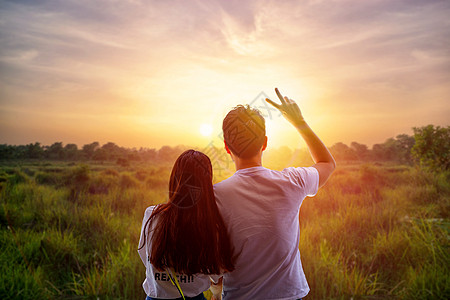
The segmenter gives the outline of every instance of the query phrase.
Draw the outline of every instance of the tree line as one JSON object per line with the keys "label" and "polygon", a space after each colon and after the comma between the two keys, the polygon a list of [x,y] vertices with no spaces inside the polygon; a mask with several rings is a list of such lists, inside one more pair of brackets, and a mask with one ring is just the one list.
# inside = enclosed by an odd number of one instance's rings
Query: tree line
{"label": "tree line", "polygon": [[75,144],[71,143],[65,145],[61,142],[56,142],[48,146],[36,142],[25,145],[14,145],[0,144],[0,159],[32,159],[55,160],[80,161],[116,161],[120,164],[133,161],[171,161],[174,157],[176,158],[182,150],[182,146],[171,147],[169,146],[164,146],[159,149],[151,148],[142,148],[138,149],[121,147],[112,142],[101,145],[97,142],[86,144],[80,148]]}
{"label": "tree line", "polygon": [[446,171],[450,169],[450,126],[443,127],[430,125],[419,127],[414,127],[412,136],[405,134],[398,135],[394,138],[389,138],[384,143],[378,144],[374,144],[370,150],[366,145],[353,142],[348,146],[343,143],[337,143],[330,148],[337,161],[388,161],[403,164],[418,164],[431,170]]}
{"label": "tree line", "polygon": [[[450,170],[450,126],[444,127],[430,125],[421,127],[414,127],[412,136],[405,134],[398,135],[394,138],[389,138],[383,143],[373,145],[371,149],[366,145],[354,142],[349,145],[339,142],[329,148],[337,161],[368,161],[393,162],[403,164],[411,164],[416,163],[434,170]],[[133,161],[149,161],[172,162],[187,147],[179,146],[173,147],[164,146],[159,149],[151,148],[129,148],[121,147],[112,142],[101,145],[97,142],[83,145],[80,149],[76,144],[64,144],[60,142],[56,142],[47,147],[38,142],[25,145],[14,145],[0,144],[0,159],[36,159],[82,161],[114,161],[121,165],[126,166]]]}

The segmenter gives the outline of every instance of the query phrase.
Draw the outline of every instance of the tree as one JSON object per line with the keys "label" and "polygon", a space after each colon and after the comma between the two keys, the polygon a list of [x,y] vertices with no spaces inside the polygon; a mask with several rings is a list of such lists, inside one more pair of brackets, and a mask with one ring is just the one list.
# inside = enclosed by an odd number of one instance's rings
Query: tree
{"label": "tree", "polygon": [[97,142],[92,142],[94,143],[87,144],[82,147],[82,152],[84,156],[88,159],[91,159],[94,153],[99,147],[99,143]]}
{"label": "tree", "polygon": [[374,160],[390,161],[394,161],[398,163],[411,163],[410,154],[410,149],[414,143],[414,139],[412,137],[405,134],[401,134],[394,138],[388,138],[385,142],[381,144],[377,144],[373,145],[371,153]]}
{"label": "tree", "polygon": [[386,140],[383,146],[384,146],[385,155],[385,159],[389,161],[398,161],[399,159],[399,154],[400,146],[398,142],[393,138],[390,138]]}
{"label": "tree", "polygon": [[95,150],[94,154],[92,155],[92,159],[99,161],[104,161],[108,159],[108,151],[103,148],[98,148],[100,149]]}
{"label": "tree", "polygon": [[330,150],[333,155],[337,161],[350,161],[355,160],[357,159],[355,151],[342,142],[339,142],[330,147]]}
{"label": "tree", "polygon": [[174,147],[166,146],[167,145],[163,146],[158,150],[158,158],[160,161],[171,162],[175,161],[177,158],[183,151],[180,147]]}
{"label": "tree", "polygon": [[14,147],[10,145],[5,144],[1,144],[0,147],[0,159],[10,159],[14,157]]}
{"label": "tree", "polygon": [[354,150],[359,160],[363,160],[367,159],[369,153],[367,145],[356,143],[358,142],[352,142],[350,147]]}
{"label": "tree", "polygon": [[157,150],[153,148],[149,149],[147,148],[143,148],[141,147],[139,151],[139,155],[141,156],[142,160],[149,161],[151,161],[156,160],[157,156]]}
{"label": "tree", "polygon": [[444,127],[429,125],[417,128],[413,127],[415,143],[412,149],[412,155],[414,159],[420,163],[420,165],[435,171],[444,170],[450,170],[450,126]]}
{"label": "tree", "polygon": [[26,145],[26,151],[25,156],[26,158],[37,159],[42,158],[44,155],[44,151],[39,142],[35,142],[37,143]]}
{"label": "tree", "polygon": [[64,148],[65,155],[66,159],[77,159],[78,157],[78,148],[76,144],[67,144]]}
{"label": "tree", "polygon": [[121,156],[122,156],[122,148],[121,148],[114,143],[112,142],[108,142],[101,147],[101,149],[105,150],[107,154],[107,159],[113,160]]}
{"label": "tree", "polygon": [[411,163],[412,160],[411,155],[411,151],[415,143],[415,140],[413,136],[410,136],[406,134],[401,134],[396,136],[396,141],[398,142],[399,160],[400,162],[405,163]]}
{"label": "tree", "polygon": [[372,159],[375,160],[386,160],[386,155],[387,157],[385,146],[384,144],[374,144],[372,147]]}
{"label": "tree", "polygon": [[46,152],[48,158],[53,159],[64,159],[64,152],[62,144],[62,142],[56,142],[51,145],[52,146],[47,147]]}

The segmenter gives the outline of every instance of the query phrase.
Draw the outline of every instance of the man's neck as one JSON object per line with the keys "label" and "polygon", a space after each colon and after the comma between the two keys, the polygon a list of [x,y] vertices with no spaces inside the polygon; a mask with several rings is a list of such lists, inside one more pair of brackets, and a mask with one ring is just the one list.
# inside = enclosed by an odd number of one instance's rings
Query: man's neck
{"label": "man's neck", "polygon": [[234,156],[234,161],[236,169],[237,170],[249,168],[254,167],[262,166],[261,160],[261,156],[257,156],[249,159],[242,159],[235,157]]}

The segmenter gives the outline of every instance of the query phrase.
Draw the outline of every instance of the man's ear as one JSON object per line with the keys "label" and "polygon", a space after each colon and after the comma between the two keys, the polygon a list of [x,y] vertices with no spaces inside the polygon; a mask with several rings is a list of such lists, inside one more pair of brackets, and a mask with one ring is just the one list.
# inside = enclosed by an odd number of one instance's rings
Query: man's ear
{"label": "man's ear", "polygon": [[267,146],[267,142],[268,140],[267,136],[265,136],[263,146],[262,147],[262,151],[264,151],[265,150]]}
{"label": "man's ear", "polygon": [[229,149],[225,140],[224,141],[225,149],[228,154],[232,154],[231,153]]}

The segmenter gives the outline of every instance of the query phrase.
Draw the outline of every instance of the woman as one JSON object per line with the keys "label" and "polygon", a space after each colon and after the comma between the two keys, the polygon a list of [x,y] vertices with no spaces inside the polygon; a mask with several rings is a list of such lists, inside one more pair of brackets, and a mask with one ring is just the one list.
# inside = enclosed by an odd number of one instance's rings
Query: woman
{"label": "woman", "polygon": [[175,163],[170,177],[169,188],[169,199],[167,203],[147,208],[143,221],[138,252],[146,268],[146,277],[143,287],[147,295],[147,300],[156,299],[205,299],[202,293],[210,287],[210,278],[217,282],[220,276],[214,276],[234,269],[232,249],[223,220],[219,212],[215,201],[212,182],[212,168],[210,160],[205,154],[194,150],[187,150],[179,156]]}

